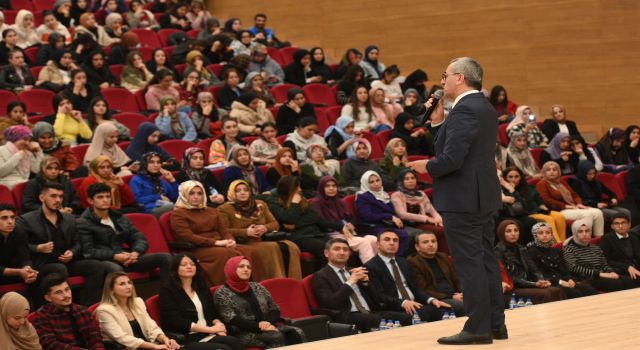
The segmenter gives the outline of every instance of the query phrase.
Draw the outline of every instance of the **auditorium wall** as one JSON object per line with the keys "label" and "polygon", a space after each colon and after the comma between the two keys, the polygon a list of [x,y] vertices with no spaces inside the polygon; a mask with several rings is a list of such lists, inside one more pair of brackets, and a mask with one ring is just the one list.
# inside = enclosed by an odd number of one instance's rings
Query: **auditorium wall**
{"label": "auditorium wall", "polygon": [[456,0],[443,1],[415,0],[386,1],[382,0],[298,0],[217,0],[209,2],[209,9],[218,18],[240,17],[244,27],[252,26],[254,13],[263,12],[269,16],[268,23],[281,39],[291,41],[295,46],[307,48],[318,46],[325,48],[329,63],[337,63],[346,49],[353,47],[363,50],[366,45],[375,44],[381,48],[381,59],[386,65],[397,63],[404,75],[417,68],[426,70],[430,78],[429,84],[439,83],[439,77],[452,57],[467,55],[478,59],[485,67],[485,89],[500,84],[506,86],[510,98],[517,103],[531,105],[540,117],[548,117],[551,104],[560,103],[566,105],[569,118],[577,120],[593,139],[607,127],[640,123],[640,24],[640,0],[529,0],[525,1],[495,0],[490,1]]}

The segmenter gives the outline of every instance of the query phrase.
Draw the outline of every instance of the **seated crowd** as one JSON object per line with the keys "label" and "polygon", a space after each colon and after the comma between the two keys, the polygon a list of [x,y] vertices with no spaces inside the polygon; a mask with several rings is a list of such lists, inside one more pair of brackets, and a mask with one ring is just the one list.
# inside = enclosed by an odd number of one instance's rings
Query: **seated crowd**
{"label": "seated crowd", "polygon": [[[347,50],[339,65],[328,66],[322,48],[292,50],[291,64],[283,65],[269,56],[271,51],[290,46],[266,26],[267,16],[258,13],[254,26],[244,31],[240,19],[232,18],[221,25],[200,0],[180,1],[109,0],[101,2],[59,0],[52,9],[41,14],[45,23],[36,27],[34,13],[20,9],[13,25],[6,26],[0,15],[0,88],[16,94],[43,89],[53,92],[53,115],[34,115],[20,99],[7,103],[6,116],[0,118],[0,185],[17,196],[16,203],[0,202],[0,287],[22,286],[0,298],[0,335],[11,349],[59,349],[66,345],[91,349],[230,349],[278,347],[307,341],[303,329],[282,322],[280,307],[261,281],[285,277],[300,280],[309,273],[319,312],[365,333],[377,328],[382,319],[397,320],[401,325],[442,320],[444,312],[465,316],[463,288],[449,257],[442,218],[430,201],[431,178],[409,169],[408,160],[434,156],[433,140],[452,103],[431,98],[440,86],[427,87],[428,75],[419,69],[403,77],[397,65],[382,64],[380,47]],[[640,287],[640,238],[632,223],[640,201],[640,127],[610,128],[595,146],[587,145],[562,105],[552,105],[550,118],[539,123],[531,107],[514,104],[500,85],[485,94],[496,111],[496,118],[506,138],[496,143],[496,168],[501,187],[503,207],[496,215],[496,255],[501,264],[506,306],[512,297],[529,298],[536,304]],[[143,95],[148,119],[132,128],[111,108],[102,91],[118,86]],[[158,293],[161,325],[137,295],[134,281],[140,274],[160,281]],[[155,31],[177,29],[167,39],[173,50],[155,49],[146,63],[138,30]],[[161,224],[172,249],[158,249],[134,219],[143,216]],[[310,103],[304,85],[332,86],[337,106]],[[160,141],[180,140],[189,145],[176,154]],[[608,179],[626,177],[625,200]],[[79,290],[71,291],[76,276],[84,278]],[[122,65],[121,75],[115,76],[109,66]],[[40,67],[37,77],[29,67]],[[335,120],[324,115],[335,110]]]}

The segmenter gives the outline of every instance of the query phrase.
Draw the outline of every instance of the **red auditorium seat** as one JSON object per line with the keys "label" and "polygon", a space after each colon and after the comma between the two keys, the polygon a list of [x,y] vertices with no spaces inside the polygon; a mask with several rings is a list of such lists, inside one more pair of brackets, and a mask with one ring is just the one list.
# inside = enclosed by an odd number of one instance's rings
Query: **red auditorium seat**
{"label": "red auditorium seat", "polygon": [[5,17],[5,22],[7,25],[11,25],[15,23],[15,19],[17,15],[17,11],[15,10],[3,10],[3,13]]}
{"label": "red auditorium seat", "polygon": [[[10,102],[16,101],[20,100],[18,98],[13,92],[5,90],[0,90],[0,115],[5,116],[6,114],[7,107]],[[29,110],[26,111],[29,112]]]}
{"label": "red auditorium seat", "polygon": [[34,11],[42,12],[46,10],[52,10],[56,1],[57,0],[32,0]]}
{"label": "red auditorium seat", "polygon": [[294,47],[286,47],[279,49],[279,50],[283,63],[283,67],[293,62],[294,58],[294,54],[301,49]]}
{"label": "red auditorium seat", "polygon": [[205,154],[205,162],[208,162],[209,152],[211,144],[214,140],[214,138],[208,138],[210,139],[206,139],[199,141],[196,145],[196,147],[198,147],[204,150]]}
{"label": "red auditorium seat", "polygon": [[171,212],[169,212],[164,214],[160,217],[159,222],[164,237],[170,250],[176,252],[185,251],[193,250],[196,246],[189,242],[177,242],[171,228],[170,222],[171,216]]}
{"label": "red auditorium seat", "polygon": [[384,157],[384,148],[381,147],[379,143],[375,134],[368,132],[362,132],[362,137],[366,139],[370,142],[372,148],[370,157],[374,160],[381,159]]}
{"label": "red auditorium seat", "polygon": [[132,29],[131,31],[137,34],[139,38],[139,42],[142,47],[160,48],[164,45],[162,45],[158,36],[155,31],[144,29]]}
{"label": "red auditorium seat", "polygon": [[139,125],[143,123],[148,121],[147,117],[141,114],[137,113],[126,112],[124,113],[120,113],[113,116],[113,118],[124,125],[130,129],[130,135],[132,139],[136,135]]}
{"label": "red auditorium seat", "polygon": [[157,32],[157,36],[161,45],[160,47],[162,47],[166,46],[169,38],[173,33],[182,32],[182,31],[178,29],[174,29],[170,28],[172,29],[161,29]]}
{"label": "red auditorium seat", "polygon": [[[14,199],[12,191],[7,187],[3,185],[0,185],[0,203],[9,204],[15,206],[16,201]],[[21,201],[21,196],[20,199],[19,204]]]}
{"label": "red auditorium seat", "polygon": [[283,145],[288,135],[281,135],[276,138],[279,144],[282,145]]}
{"label": "red auditorium seat", "polygon": [[111,72],[114,76],[116,80],[116,81],[119,85],[121,81],[121,75],[124,68],[124,65],[120,64],[112,64],[114,65],[110,65],[109,68]]}
{"label": "red auditorium seat", "polygon": [[71,150],[75,155],[79,163],[83,164],[84,162],[84,157],[88,149],[89,145],[90,144],[79,144],[79,145],[71,147]]}
{"label": "red auditorium seat", "polygon": [[159,294],[158,296],[157,294],[150,297],[145,301],[145,305],[148,313],[150,317],[154,320],[159,327],[161,327],[162,326],[160,314],[159,299]]}
{"label": "red auditorium seat", "polygon": [[119,143],[118,141],[118,145],[122,150],[126,150],[131,143],[131,141],[120,141]]}
{"label": "red auditorium seat", "polygon": [[336,96],[332,90],[328,85],[324,84],[311,84],[305,85],[302,89],[308,102],[309,102],[317,106],[321,106],[325,107],[338,105],[337,104]]}
{"label": "red auditorium seat", "polygon": [[[24,182],[17,184],[11,189],[11,193],[10,193],[13,199],[11,203],[15,206],[19,214],[22,214],[22,200],[24,189],[26,188],[27,182]],[[7,187],[2,186],[6,189],[8,189]],[[4,199],[5,197],[6,196],[1,197]]]}
{"label": "red auditorium seat", "polygon": [[542,152],[546,149],[542,148],[534,148],[530,149],[532,156],[536,162],[536,163],[540,168],[542,167],[541,160],[541,156]]}
{"label": "red auditorium seat", "polygon": [[335,125],[335,124],[337,120],[341,115],[342,106],[330,106],[325,109],[325,113],[327,117],[329,122],[331,125]]}
{"label": "red auditorium seat", "polygon": [[176,70],[180,75],[184,75],[184,72],[187,66],[187,64],[178,64],[173,67],[176,69]]}
{"label": "red auditorium seat", "polygon": [[31,67],[30,70],[35,79],[38,80],[38,79],[40,72],[44,67],[42,66],[34,66],[36,67]]}
{"label": "red auditorium seat", "polygon": [[162,148],[166,150],[171,156],[175,158],[180,162],[182,162],[184,152],[187,148],[195,146],[196,144],[192,142],[181,140],[169,140],[158,143]]}
{"label": "red auditorium seat", "polygon": [[288,98],[287,94],[290,89],[295,88],[300,88],[300,87],[294,84],[290,84],[286,83],[285,84],[274,86],[270,91],[271,94],[278,104],[279,103],[285,103],[287,102]]}
{"label": "red auditorium seat", "polygon": [[147,47],[140,47],[138,50],[141,54],[142,55],[145,62],[151,60],[153,56],[153,52],[155,51],[155,48]]}
{"label": "red auditorium seat", "polygon": [[596,174],[596,179],[602,183],[608,188],[616,194],[618,200],[624,200],[626,196],[624,192],[620,187],[615,175],[608,173],[600,172]]}
{"label": "red auditorium seat", "polygon": [[29,116],[28,119],[29,123],[34,124],[38,122],[43,121],[46,116],[44,115],[37,115],[35,116]]}
{"label": "red auditorium seat", "polygon": [[175,47],[176,46],[167,46],[162,48],[163,52],[164,51],[167,58],[170,62],[172,59],[172,53]]}
{"label": "red auditorium seat", "polygon": [[277,48],[271,47],[267,47],[268,54],[270,58],[280,65],[281,67],[285,67],[285,62],[280,52]]}
{"label": "red auditorium seat", "polygon": [[305,293],[306,298],[312,312],[319,307],[317,300],[313,291],[312,281],[313,279],[313,275],[310,275],[305,277],[302,281],[303,286]]}
{"label": "red auditorium seat", "polygon": [[211,64],[206,67],[213,72],[217,77],[220,77],[220,74],[222,70],[223,66],[222,64]]}
{"label": "red auditorium seat", "polygon": [[[329,64],[329,67],[332,72],[333,73],[335,74],[338,69],[340,65],[341,64]],[[337,85],[336,86],[337,88]]]}
{"label": "red auditorium seat", "polygon": [[206,90],[209,92],[214,96],[214,100],[216,101],[216,106],[219,99],[219,95],[221,90],[222,90],[223,86],[213,86],[211,87],[210,87]]}
{"label": "red auditorium seat", "polygon": [[36,113],[46,115],[50,115],[55,112],[52,104],[54,95],[53,91],[38,89],[31,89],[33,90],[23,91],[18,94],[18,99],[24,103],[25,103],[28,113]]}
{"label": "red auditorium seat", "polygon": [[170,251],[163,235],[162,230],[156,218],[152,214],[134,213],[124,214],[132,223],[147,239],[149,247],[147,254],[154,253],[167,253]]}
{"label": "red auditorium seat", "polygon": [[322,136],[331,124],[331,123],[328,118],[324,109],[320,108],[314,108],[315,116],[316,119],[318,123],[318,134]]}
{"label": "red auditorium seat", "polygon": [[247,136],[242,138],[242,141],[246,143],[247,146],[250,146],[252,142],[253,142],[260,137],[258,136]]}
{"label": "red auditorium seat", "polygon": [[199,29],[193,29],[187,32],[187,37],[194,39],[196,39],[199,34],[202,31]]}
{"label": "red auditorium seat", "polygon": [[85,177],[80,177],[82,178],[75,178],[71,179],[71,182],[73,186],[76,191],[77,192],[82,183],[85,179]]}
{"label": "red auditorium seat", "polygon": [[6,293],[11,292],[22,292],[26,291],[27,287],[27,285],[23,283],[16,283],[12,284],[8,284],[0,285],[0,296],[1,296]]}
{"label": "red auditorium seat", "polygon": [[135,113],[139,111],[139,108],[134,96],[130,91],[124,88],[111,87],[104,89],[103,88],[102,93],[103,97],[107,100],[110,108],[122,112],[131,112]]}
{"label": "red auditorium seat", "polygon": [[145,91],[146,90],[143,89],[139,90],[134,93],[135,101],[138,107],[139,112],[140,111],[145,111],[149,110],[147,108],[145,95]]}
{"label": "red auditorium seat", "polygon": [[394,131],[392,130],[385,130],[383,131],[378,133],[377,135],[377,139],[380,146],[384,149],[386,148],[386,146],[390,139],[391,133]]}
{"label": "red auditorium seat", "polygon": [[629,173],[629,171],[625,171],[615,175],[615,178],[617,182],[619,187],[624,195],[624,197],[618,199],[622,200],[625,198],[628,192],[626,179]]}
{"label": "red auditorium seat", "polygon": [[23,9],[27,10],[31,12],[34,12],[34,8],[31,0],[10,0],[11,6],[12,9],[17,10]]}
{"label": "red auditorium seat", "polygon": [[509,139],[507,132],[508,123],[504,123],[499,126],[498,133],[498,137],[500,142],[503,146],[507,146],[508,145],[510,140]]}

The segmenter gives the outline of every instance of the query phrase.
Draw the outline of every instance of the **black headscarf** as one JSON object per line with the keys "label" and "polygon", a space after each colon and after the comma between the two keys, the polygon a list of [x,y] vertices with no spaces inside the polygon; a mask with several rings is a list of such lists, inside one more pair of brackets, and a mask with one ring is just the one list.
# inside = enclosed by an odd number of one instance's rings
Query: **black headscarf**
{"label": "black headscarf", "polygon": [[259,98],[257,94],[251,90],[240,95],[238,99],[239,102],[248,107],[251,102]]}
{"label": "black headscarf", "polygon": [[161,176],[160,172],[153,174],[154,173],[149,173],[147,167],[149,162],[152,157],[157,157],[161,159],[161,155],[156,152],[148,152],[143,154],[140,162],[140,166],[139,170],[137,174],[140,175],[147,176],[151,181],[153,185],[153,194],[164,194],[164,189],[162,185]]}

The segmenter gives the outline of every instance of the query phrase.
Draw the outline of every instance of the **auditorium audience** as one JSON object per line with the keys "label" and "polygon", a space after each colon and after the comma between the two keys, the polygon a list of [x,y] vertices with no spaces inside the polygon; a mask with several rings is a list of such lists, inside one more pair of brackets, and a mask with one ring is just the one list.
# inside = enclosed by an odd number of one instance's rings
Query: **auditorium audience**
{"label": "auditorium audience", "polygon": [[133,212],[137,212],[143,209],[137,204],[133,193],[128,185],[122,178],[114,174],[113,161],[108,156],[102,155],[97,157],[88,164],[89,176],[85,177],[78,188],[78,195],[83,207],[86,208],[90,206],[88,191],[89,187],[96,183],[101,183],[105,184],[110,188],[111,196],[111,204],[110,209],[122,213]]}
{"label": "auditorium audience", "polygon": [[292,150],[287,147],[283,147],[278,150],[274,159],[274,163],[270,166],[266,174],[267,179],[272,187],[275,187],[280,179],[285,176],[300,176],[300,166]]}
{"label": "auditorium audience", "polygon": [[[501,172],[499,172],[498,176],[501,187],[501,191],[502,208],[499,210],[497,220],[511,219],[516,220],[522,225],[524,232],[530,232],[533,226],[538,221],[534,218],[529,215],[536,212],[541,209],[536,207],[539,210],[530,211],[528,207],[525,207],[525,203],[531,206],[531,203],[527,203],[528,201],[522,198],[522,193],[516,190],[516,186],[510,181],[506,180]],[[520,235],[519,243],[524,245],[531,241],[532,237],[529,235]],[[531,202],[531,197],[527,199]],[[514,175],[512,171],[512,176]]]}
{"label": "auditorium audience", "polygon": [[[239,73],[237,69],[232,67],[225,70],[222,76],[223,81],[224,79],[224,84],[221,90],[218,92],[217,97],[218,106],[223,109],[230,110],[232,107],[233,102],[238,100],[242,92],[239,86],[240,82],[240,78]],[[206,75],[202,75],[206,78]]]}
{"label": "auditorium audience", "polygon": [[132,51],[127,54],[126,64],[122,71],[120,79],[121,79],[121,85],[132,93],[136,93],[137,91],[145,89],[153,78],[153,75],[145,65],[142,55],[137,51]]}
{"label": "auditorium audience", "polygon": [[349,100],[355,89],[359,86],[364,84],[364,70],[358,65],[353,65],[346,70],[343,77],[338,84],[336,93],[337,93],[336,99],[337,97],[338,104],[343,105],[347,104]]}
{"label": "auditorium audience", "polygon": [[46,122],[37,122],[32,129],[33,140],[37,141],[43,151],[44,155],[55,157],[60,163],[62,172],[68,176],[78,167],[79,163],[69,144],[63,140],[58,139],[56,136],[53,125]]}
{"label": "auditorium audience", "polygon": [[324,136],[327,145],[331,151],[331,154],[341,161],[353,155],[351,146],[355,140],[358,133],[354,132],[355,124],[354,119],[348,115],[343,115],[336,120],[335,125],[332,125],[325,131]]}
{"label": "auditorium audience", "polygon": [[497,85],[492,88],[489,98],[489,101],[493,106],[496,110],[496,115],[500,124],[508,122],[512,120],[516,114],[518,106],[512,101],[508,99],[507,91],[502,85]]}
{"label": "auditorium audience", "polygon": [[563,258],[571,274],[577,277],[578,279],[586,282],[599,291],[604,292],[610,292],[633,288],[636,283],[627,276],[616,273],[614,268],[609,265],[605,256],[602,250],[599,246],[590,243],[592,236],[592,226],[589,220],[580,219],[575,221],[571,227],[573,235],[568,241],[563,250]]}
{"label": "auditorium audience", "polygon": [[579,132],[575,122],[567,119],[565,107],[561,105],[557,104],[551,107],[551,119],[545,119],[542,128],[543,133],[546,135],[549,140],[552,140],[557,133],[561,132],[567,134],[571,136],[581,136],[580,132]]}
{"label": "auditorium audience", "polygon": [[430,156],[434,155],[433,140],[431,133],[423,128],[415,128],[415,119],[411,114],[404,112],[398,114],[395,120],[395,124],[390,136],[392,138],[401,138],[404,142],[408,155],[425,155]]}
{"label": "auditorium audience", "polygon": [[46,66],[48,61],[52,60],[54,55],[57,51],[61,51],[65,49],[65,39],[63,35],[56,33],[52,33],[43,43],[38,50],[37,54],[37,58],[36,62],[27,62],[34,65],[42,66]]}
{"label": "auditorium audience", "polygon": [[275,101],[269,91],[264,84],[264,77],[260,73],[256,72],[249,72],[246,77],[244,82],[245,86],[244,91],[247,92],[252,92],[256,94],[260,99],[266,103],[266,107],[269,108],[274,107]]}
{"label": "auditorium audience", "polygon": [[142,162],[142,156],[147,153],[152,152],[158,153],[162,159],[163,165],[172,170],[178,167],[177,160],[170,155],[167,151],[158,145],[158,142],[160,138],[160,131],[156,125],[149,122],[145,122],[140,125],[135,136],[126,151],[127,155],[135,162]]}
{"label": "auditorium audience", "polygon": [[561,251],[552,247],[555,243],[550,225],[546,223],[539,223],[534,225],[531,232],[535,240],[527,245],[527,252],[531,260],[542,275],[544,279],[550,282],[554,286],[560,287],[565,293],[568,298],[574,298],[592,295],[596,295],[597,291],[587,283],[581,282],[576,282],[569,272],[567,267],[562,258]]}
{"label": "auditorium audience", "polygon": [[[29,62],[29,58],[24,55],[24,50],[17,45],[17,34],[15,30],[9,27],[2,29],[2,41],[0,41],[0,65],[6,65],[10,63],[10,52],[14,51],[22,53],[22,60],[28,63],[35,63],[33,62]],[[2,86],[3,90],[7,87]]]}
{"label": "auditorium audience", "polygon": [[[125,272],[118,271],[111,273],[107,276],[101,302],[95,312],[97,318],[99,322],[103,340],[108,348],[123,348],[130,349],[147,348],[151,349],[158,348],[170,350],[178,350],[181,346],[173,339],[169,338],[149,315],[142,299],[138,297],[133,282]],[[111,347],[106,343],[115,343]]]}
{"label": "auditorium audience", "polygon": [[[27,237],[15,232],[17,211],[13,205],[5,203],[0,203],[0,284],[8,284],[24,282],[32,288],[37,288],[36,280],[38,276],[38,272],[30,266],[30,259],[27,241]],[[3,316],[2,323],[6,320]]]}
{"label": "auditorium audience", "polygon": [[89,109],[90,103],[95,97],[101,96],[100,89],[87,82],[87,76],[85,72],[80,69],[70,70],[70,80],[64,90],[64,94],[71,100],[74,110],[78,110],[82,113],[86,113]]}
{"label": "auditorium audience", "polygon": [[96,50],[89,54],[88,58],[81,67],[85,71],[87,78],[93,85],[98,86],[102,89],[115,86],[117,81],[116,78],[111,71],[106,63],[106,54],[100,50]]}
{"label": "auditorium audience", "polygon": [[[8,64],[3,67],[0,71],[0,88],[2,89],[11,91],[15,93],[19,93],[22,91],[27,91],[33,89],[36,82],[36,80],[25,62],[25,54],[19,50],[13,49],[7,53],[8,60]],[[3,34],[10,35],[10,31],[6,30]]]}
{"label": "auditorium audience", "polygon": [[299,88],[291,88],[287,93],[287,102],[280,107],[278,111],[276,125],[277,125],[278,135],[288,134],[294,131],[299,121],[305,117],[314,117],[315,115],[313,104],[307,102],[303,91]]}
{"label": "auditorium audience", "polygon": [[285,78],[285,83],[293,84],[299,86],[303,86],[312,83],[319,83],[323,81],[323,76],[313,70],[311,66],[311,56],[310,52],[304,49],[300,49],[293,54],[293,62],[288,65],[284,68]]}
{"label": "auditorium audience", "polygon": [[[561,169],[561,175],[570,175],[576,173],[578,164],[581,158],[587,159],[584,153],[580,154],[573,151],[573,146],[571,143],[571,139],[569,135],[560,131],[552,138],[547,147],[541,154],[540,159],[540,163],[544,165],[548,162],[552,161],[558,164]],[[576,145],[575,147],[580,147]]]}
{"label": "auditorium audience", "polygon": [[152,152],[148,152],[143,155],[140,164],[140,168],[130,181],[129,185],[136,199],[137,204],[144,208],[144,213],[151,213],[158,217],[167,212],[172,210],[178,197],[178,188],[179,184],[175,179],[172,173],[162,167],[162,162],[161,157],[158,153]]}
{"label": "auditorium audience", "polygon": [[4,141],[3,133],[5,129],[12,126],[19,125],[23,125],[28,127],[32,130],[33,126],[28,120],[25,102],[17,101],[12,101],[7,104],[6,117],[0,117],[0,143]]}
{"label": "auditorium audience", "polygon": [[229,188],[231,184],[234,180],[244,180],[249,184],[254,195],[266,192],[271,190],[271,187],[265,175],[253,162],[249,149],[244,146],[239,145],[234,147],[231,153],[229,165],[224,168],[223,177],[223,181],[226,188]]}
{"label": "auditorium audience", "polygon": [[612,231],[604,235],[600,241],[599,245],[608,263],[616,272],[622,276],[629,276],[635,285],[640,287],[640,238],[636,235],[630,234],[631,223],[628,215],[619,212],[612,217],[611,226]]}
{"label": "auditorium audience", "polygon": [[63,174],[63,169],[60,162],[57,158],[49,156],[45,156],[40,164],[40,172],[34,177],[29,180],[26,185],[22,194],[22,209],[26,213],[40,209],[42,205],[40,198],[41,190],[45,188],[48,184],[55,183],[59,184],[62,188],[64,193],[61,199],[60,211],[71,214],[81,214],[80,200],[76,194],[76,190],[68,177]]}
{"label": "auditorium audience", "polygon": [[639,146],[640,138],[640,127],[636,125],[631,125],[626,128],[625,133],[625,137],[624,146],[630,160],[634,166],[640,164],[640,150]]}
{"label": "auditorium audience", "polygon": [[630,159],[625,144],[626,136],[624,130],[617,128],[610,128],[596,144],[595,148],[607,172],[618,173],[629,169],[633,164]]}
{"label": "auditorium audience", "polygon": [[244,54],[249,56],[254,48],[258,43],[254,40],[253,35],[250,31],[246,30],[239,31],[234,39],[228,47],[233,50],[234,55]]}
{"label": "auditorium audience", "polygon": [[366,131],[377,132],[379,128],[379,122],[372,108],[372,103],[371,105],[368,89],[364,86],[358,86],[352,93],[348,102],[343,107],[340,114],[344,116],[349,116],[353,118],[355,122],[355,132]]}
{"label": "auditorium audience", "polygon": [[[36,311],[34,317],[34,326],[37,331],[40,343],[44,350],[49,350],[69,348],[100,350],[104,349],[100,332],[90,312],[84,307],[74,302],[71,288],[68,283],[66,276],[53,273],[44,278],[41,284],[41,288],[47,303]],[[98,292],[98,302],[102,288]],[[103,284],[102,275],[100,283]]]}
{"label": "auditorium audience", "polygon": [[129,128],[113,118],[113,110],[110,110],[108,103],[104,97],[100,96],[95,98],[91,101],[87,115],[87,122],[91,130],[95,132],[96,127],[104,122],[115,124],[118,133],[117,137],[118,141],[130,140],[130,134],[131,132]]}
{"label": "auditorium audience", "polygon": [[112,162],[118,176],[122,176],[132,174],[128,166],[131,165],[132,161],[117,143],[119,136],[119,130],[115,123],[108,121],[104,121],[95,128],[94,135],[85,155],[83,163],[86,166],[92,162],[97,157],[101,155],[108,156]]}
{"label": "auditorium audience", "polygon": [[340,164],[338,160],[332,159],[326,159],[326,155],[329,153],[327,147],[317,144],[313,144],[307,150],[307,158],[300,167],[302,188],[305,193],[305,196],[312,197],[318,185],[320,178],[326,176],[332,176],[337,178],[340,183],[342,179],[340,175]]}
{"label": "auditorium audience", "polygon": [[160,99],[160,112],[155,121],[155,123],[161,134],[161,138],[168,139],[175,139],[192,142],[197,141],[197,131],[192,121],[186,113],[179,110],[178,108],[180,104],[177,99],[171,96],[165,96]]}
{"label": "auditorium audience", "polygon": [[[198,139],[205,139],[221,135],[221,123],[220,112],[215,104],[213,94],[207,91],[201,91],[196,96],[195,104],[191,106],[192,110],[191,118],[198,133]],[[199,78],[199,73],[195,72],[191,72],[186,79],[191,79],[197,73]],[[200,79],[196,77],[195,79]]]}
{"label": "auditorium audience", "polygon": [[275,159],[278,152],[282,147],[276,137],[278,131],[274,122],[267,122],[262,124],[260,137],[259,137],[250,144],[250,149],[252,157],[257,164],[271,166],[275,163]]}
{"label": "auditorium audience", "polygon": [[[151,73],[155,75],[158,71],[163,70],[167,70],[171,72],[173,77],[173,80],[177,82],[182,80],[179,72],[175,68],[174,64],[167,58],[167,54],[163,49],[158,48],[153,51],[151,59],[145,63],[147,68]],[[200,83],[200,80],[197,82]]]}
{"label": "auditorium audience", "polygon": [[391,177],[398,180],[397,191],[390,196],[396,214],[402,220],[412,225],[418,225],[429,224],[439,226],[443,225],[442,218],[433,205],[426,194],[418,188],[418,177],[416,172],[408,167],[400,171],[397,176]]}
{"label": "auditorium audience", "polygon": [[404,112],[411,114],[414,118],[415,124],[419,124],[426,113],[427,109],[426,104],[419,95],[417,90],[413,89],[408,89],[404,92],[402,105]]}
{"label": "auditorium audience", "polygon": [[213,173],[205,168],[205,151],[198,147],[189,147],[184,152],[182,167],[180,171],[176,176],[176,181],[181,184],[189,180],[197,181],[203,185],[208,206],[212,206],[214,207],[224,203],[225,199],[224,195],[221,193],[223,188]]}
{"label": "auditorium audience", "polygon": [[394,128],[398,115],[403,112],[401,105],[394,100],[388,99],[383,89],[381,88],[372,88],[369,92],[371,109],[378,123],[378,127],[373,130],[373,132],[378,132]]}
{"label": "auditorium audience", "polygon": [[129,10],[127,13],[127,23],[130,29],[134,29],[138,28],[145,29],[150,29],[152,30],[160,28],[156,21],[152,12],[144,8],[144,4],[142,0],[132,0],[129,4]]}
{"label": "auditorium audience", "polygon": [[259,136],[261,133],[261,125],[267,122],[275,122],[274,118],[263,100],[254,91],[249,91],[241,94],[237,100],[232,102],[229,117],[236,119],[241,133],[248,135],[255,135]]}
{"label": "auditorium audience", "polygon": [[407,261],[411,267],[415,281],[415,285],[423,292],[445,303],[450,305],[457,316],[465,316],[462,288],[452,263],[446,253],[438,251],[438,241],[436,235],[430,231],[424,231],[415,236],[415,246],[416,254],[408,258]]}
{"label": "auditorium audience", "polygon": [[545,148],[548,144],[548,140],[546,136],[538,127],[536,121],[535,116],[531,107],[524,105],[517,108],[514,119],[507,125],[507,133],[510,138],[512,138],[517,134],[521,134],[525,136],[526,140],[526,147],[531,148]]}
{"label": "auditorium audience", "polygon": [[362,177],[365,172],[370,170],[374,171],[381,176],[384,187],[389,188],[394,188],[395,184],[392,179],[387,177],[386,173],[375,161],[371,160],[371,145],[368,140],[362,138],[358,138],[351,145],[353,156],[349,157],[343,164],[340,172],[345,184],[349,188],[348,192],[356,192],[360,187]]}
{"label": "auditorium audience", "polygon": [[511,136],[509,144],[507,148],[507,160],[508,164],[521,170],[527,179],[539,179],[543,177],[532,154],[527,145],[527,136],[522,133],[517,133],[513,132]]}
{"label": "auditorium audience", "polygon": [[385,93],[386,97],[389,101],[389,102],[393,101],[397,102],[403,100],[403,93],[398,78],[400,75],[400,70],[396,65],[392,65],[385,68],[381,75],[380,80],[374,80],[371,84],[371,89],[373,90],[382,89]]}
{"label": "auditorium audience", "polygon": [[0,297],[0,339],[2,339],[3,347],[7,349],[20,349],[41,350],[42,346],[40,345],[38,335],[35,328],[28,319],[30,308],[28,300],[24,297],[16,292],[11,291]]}
{"label": "auditorium audience", "polygon": [[328,84],[332,85],[335,81],[332,70],[330,68],[325,62],[325,57],[324,50],[320,47],[315,47],[310,50],[311,57],[311,61],[310,66],[312,72],[317,76],[321,76],[322,79],[320,83]]}
{"label": "auditorium audience", "polygon": [[217,164],[220,166],[228,164],[231,160],[232,151],[236,148],[245,145],[245,142],[238,136],[239,132],[237,121],[232,118],[226,117],[221,120],[222,135],[211,143],[209,153],[209,164]]}
{"label": "auditorium audience", "polygon": [[534,304],[544,303],[562,300],[567,297],[561,288],[553,286],[551,281],[545,279],[543,275],[538,269],[528,254],[525,247],[518,243],[520,234],[520,226],[516,221],[510,220],[503,220],[498,226],[496,231],[499,242],[495,245],[495,251],[498,258],[503,265],[507,273],[514,283],[514,293],[519,296],[531,298]]}
{"label": "auditorium audience", "polygon": [[21,48],[24,49],[40,44],[41,42],[40,38],[36,30],[35,24],[35,20],[34,16],[32,12],[25,9],[19,9],[19,10],[15,18],[15,24],[11,27],[16,31],[17,37],[17,41],[16,45]]}
{"label": "auditorium audience", "polygon": [[279,64],[269,57],[267,49],[263,44],[256,44],[252,50],[251,55],[251,61],[249,65],[249,72],[255,72],[260,73],[263,77],[266,85],[270,87],[281,85],[284,81],[285,74]]}
{"label": "auditorium audience", "polygon": [[31,141],[32,137],[32,132],[27,126],[21,125],[15,125],[4,130],[4,136],[5,144],[0,147],[0,184],[12,189],[16,185],[27,181],[32,173],[37,174],[40,170],[40,165],[44,155],[37,142]]}
{"label": "auditorium audience", "polygon": [[79,16],[79,21],[75,23],[80,23],[74,27],[74,37],[82,33],[86,33],[90,35],[98,44],[104,47],[121,42],[119,38],[111,38],[105,30],[103,26],[97,24],[94,13],[86,12]]}
{"label": "auditorium audience", "polygon": [[[357,49],[353,48],[349,48],[342,57],[340,61],[339,66],[335,74],[336,79],[343,79],[346,74],[346,71],[350,68],[354,66],[360,66],[359,64],[361,61],[363,56],[361,52]],[[365,73],[363,68],[363,80],[365,77]]]}
{"label": "auditorium audience", "polygon": [[147,109],[163,112],[161,104],[162,97],[171,97],[176,101],[180,101],[180,107],[185,104],[180,99],[180,92],[174,86],[174,81],[172,72],[167,69],[157,69],[153,78],[150,82],[145,94],[145,100]]}
{"label": "auditorium audience", "polygon": [[305,116],[297,121],[296,127],[293,132],[288,134],[283,145],[284,147],[288,147],[295,151],[295,158],[300,162],[304,162],[307,158],[307,150],[311,145],[318,144],[324,146],[328,152],[328,148],[323,137],[318,135],[318,123],[315,117],[309,116]]}
{"label": "auditorium audience", "polygon": [[358,63],[363,69],[365,73],[365,78],[370,81],[382,78],[382,73],[386,68],[384,64],[379,61],[379,49],[376,45],[371,45],[365,48],[363,59]]}
{"label": "auditorium audience", "polygon": [[425,101],[430,97],[428,91],[426,83],[429,79],[427,73],[421,69],[416,69],[407,76],[404,81],[400,84],[402,88],[402,92],[406,97],[406,92],[412,89],[416,90],[417,96],[416,102],[421,104]]}
{"label": "auditorium audience", "polygon": [[57,93],[63,90],[71,82],[70,72],[79,68],[72,62],[72,53],[69,51],[64,49],[60,49],[53,52],[51,59],[47,62],[45,67],[41,70],[38,76],[38,80],[36,83],[39,88],[46,89]]}

